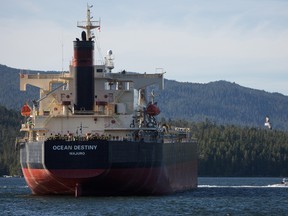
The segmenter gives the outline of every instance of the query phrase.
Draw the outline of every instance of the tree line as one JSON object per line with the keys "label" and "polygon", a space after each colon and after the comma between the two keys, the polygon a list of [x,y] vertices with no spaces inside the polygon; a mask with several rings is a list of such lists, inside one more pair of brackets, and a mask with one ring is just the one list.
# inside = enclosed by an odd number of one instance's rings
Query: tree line
{"label": "tree line", "polygon": [[19,152],[15,151],[15,143],[16,137],[20,136],[19,128],[20,130],[21,118],[20,113],[8,109],[2,106],[0,106],[0,176],[5,175],[22,175],[21,171],[19,159]]}
{"label": "tree line", "polygon": [[[277,177],[282,176],[288,176],[288,132],[277,130],[270,130],[263,128],[228,125],[217,124],[207,119],[202,122],[193,122],[185,120],[173,120],[162,118],[160,122],[179,127],[187,127],[191,128],[193,138],[197,139],[198,145],[198,170],[199,176],[273,176]],[[5,175],[21,175],[21,170],[19,160],[19,151],[15,151],[15,138],[21,136],[19,130],[22,118],[20,113],[0,106],[0,176]]]}
{"label": "tree line", "polygon": [[179,120],[177,121],[172,121],[171,124],[189,127],[192,129],[193,137],[198,140],[198,164],[199,176],[245,176],[249,177],[256,176],[288,176],[288,133],[283,131],[269,130],[264,128],[248,127],[243,127],[232,125],[218,125],[208,120],[197,123],[188,122],[184,120]]}

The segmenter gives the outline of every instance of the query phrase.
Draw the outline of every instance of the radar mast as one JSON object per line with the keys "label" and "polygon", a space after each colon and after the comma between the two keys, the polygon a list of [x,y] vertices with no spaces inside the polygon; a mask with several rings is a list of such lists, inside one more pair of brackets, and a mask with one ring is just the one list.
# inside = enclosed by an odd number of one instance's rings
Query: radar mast
{"label": "radar mast", "polygon": [[90,8],[91,8],[94,6],[92,5],[87,4],[87,10],[86,21],[78,21],[77,23],[77,27],[81,28],[86,29],[86,33],[88,40],[90,40],[95,37],[92,35],[91,37],[91,30],[96,28],[100,28],[100,20],[96,21],[90,21],[94,18],[92,16],[91,18],[90,12]]}

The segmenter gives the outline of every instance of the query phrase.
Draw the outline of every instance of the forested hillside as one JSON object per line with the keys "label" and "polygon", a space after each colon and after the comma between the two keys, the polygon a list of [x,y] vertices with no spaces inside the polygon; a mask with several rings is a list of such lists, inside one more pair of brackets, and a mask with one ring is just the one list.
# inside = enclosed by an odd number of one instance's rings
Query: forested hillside
{"label": "forested hillside", "polygon": [[186,119],[198,122],[204,121],[208,119],[219,124],[232,124],[244,126],[263,127],[266,114],[270,117],[274,129],[287,130],[288,128],[288,114],[287,110],[288,106],[288,97],[277,93],[270,93],[262,91],[243,87],[237,84],[224,81],[211,82],[207,84],[185,83],[180,83],[176,81],[165,80],[165,90],[159,93],[158,102],[163,111],[163,115],[167,118],[178,119]]}
{"label": "forested hillside", "polygon": [[[160,117],[175,119],[185,119],[198,122],[202,122],[208,119],[219,124],[232,124],[244,126],[263,127],[265,116],[269,115],[273,128],[280,130],[288,130],[288,97],[277,93],[270,93],[241,86],[237,84],[224,81],[211,82],[206,84],[188,83],[190,82],[182,83],[175,81],[165,80],[165,90],[156,92],[156,99],[161,110]],[[19,76],[20,70],[7,67],[8,66],[0,65],[0,72],[3,78],[0,81],[0,104],[10,109],[20,110],[21,106],[27,101],[38,99],[39,95],[38,89],[28,85],[27,92],[19,92]],[[27,73],[37,73],[40,71],[24,71]]]}
{"label": "forested hillside", "polygon": [[[20,109],[26,101],[39,98],[39,89],[31,86],[27,86],[27,91],[23,92],[19,91],[20,85],[20,80],[19,75],[21,70],[8,67],[0,64],[0,73],[2,78],[0,80],[0,105],[4,106],[10,109],[20,110]],[[28,73],[34,74],[40,72],[38,71],[28,71],[30,72],[24,71]]]}
{"label": "forested hillside", "polygon": [[20,135],[19,131],[21,122],[21,118],[19,113],[11,110],[7,110],[4,106],[0,106],[0,176],[5,174],[5,175],[9,174],[14,175],[20,175],[21,173],[19,161],[19,153],[15,151],[15,143],[16,137],[20,136]]}
{"label": "forested hillside", "polygon": [[199,150],[198,154],[199,156],[199,175],[202,176],[280,176],[288,176],[288,133],[283,131],[271,130],[247,127],[242,127],[230,125],[217,125],[209,121],[197,123],[191,123],[184,121],[175,121],[171,124],[182,126],[192,127],[193,136],[198,140]]}
{"label": "forested hillside", "polygon": [[[201,122],[191,122],[184,120],[173,121],[162,118],[161,121],[171,125],[183,127],[190,127],[192,132],[193,138],[197,139],[199,150],[199,176],[288,176],[288,133],[283,131],[262,129],[251,127],[242,127],[230,125],[219,125],[209,121]],[[17,175],[21,174],[19,160],[19,151],[15,151],[14,143],[17,136],[20,136],[19,127],[22,118],[16,111],[8,110],[0,105],[0,176],[5,175]]]}

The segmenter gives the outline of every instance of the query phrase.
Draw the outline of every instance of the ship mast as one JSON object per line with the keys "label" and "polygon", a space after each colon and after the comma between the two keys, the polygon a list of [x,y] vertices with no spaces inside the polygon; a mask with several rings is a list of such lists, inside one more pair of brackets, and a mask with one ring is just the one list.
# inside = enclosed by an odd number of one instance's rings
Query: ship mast
{"label": "ship mast", "polygon": [[90,12],[90,8],[91,8],[94,6],[92,5],[87,4],[87,10],[86,21],[78,21],[77,23],[77,27],[84,29],[86,29],[86,33],[88,41],[89,40],[90,40],[95,36],[91,36],[91,30],[96,28],[100,28],[100,20],[98,21],[92,21],[90,20],[94,17],[91,17]]}

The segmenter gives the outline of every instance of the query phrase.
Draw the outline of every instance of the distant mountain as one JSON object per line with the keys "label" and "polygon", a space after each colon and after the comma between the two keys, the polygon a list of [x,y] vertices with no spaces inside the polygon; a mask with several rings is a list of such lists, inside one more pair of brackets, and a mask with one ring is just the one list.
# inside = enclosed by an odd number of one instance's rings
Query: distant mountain
{"label": "distant mountain", "polygon": [[[278,93],[270,93],[241,86],[235,83],[231,83],[226,81],[219,81],[203,84],[184,82],[186,83],[169,80],[165,80],[165,90],[157,93],[156,99],[161,110],[160,118],[183,119],[197,121],[203,121],[207,120],[220,124],[232,124],[259,127],[263,127],[266,114],[269,115],[273,128],[281,130],[288,130],[288,97]],[[0,104],[10,109],[20,110],[21,107],[27,100],[38,99],[39,95],[38,89],[34,87],[28,87],[26,92],[20,92],[19,87],[19,77],[20,69],[10,68],[0,64],[0,73],[3,77],[0,80]],[[45,73],[42,71],[29,71],[29,73]]]}
{"label": "distant mountain", "polygon": [[[2,78],[0,80],[0,105],[2,105],[10,109],[20,110],[20,109],[26,101],[33,99],[39,98],[39,92],[38,88],[30,86],[27,86],[27,91],[23,92],[19,91],[20,86],[20,82],[19,75],[21,70],[19,69],[11,68],[0,64],[0,74]],[[29,70],[29,73],[33,74],[40,73],[40,71],[31,71]]]}
{"label": "distant mountain", "polygon": [[195,121],[201,121],[208,119],[219,124],[230,124],[261,127],[264,125],[265,116],[268,115],[272,123],[272,127],[276,129],[287,130],[288,128],[288,97],[278,93],[270,93],[241,86],[237,84],[224,81],[211,82],[207,84],[185,83],[180,83],[176,81],[166,80],[165,85],[165,89],[159,97],[159,103],[160,107],[164,107],[163,111],[164,115],[173,118],[178,118],[187,119]]}

